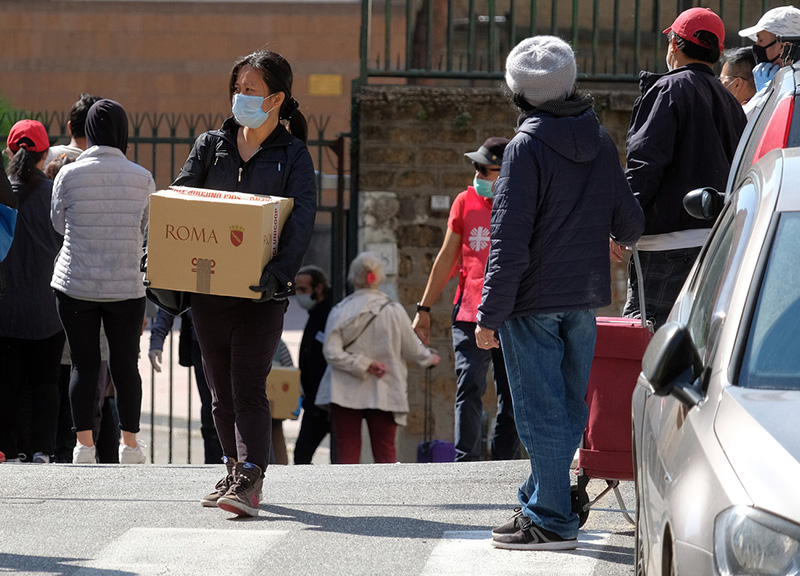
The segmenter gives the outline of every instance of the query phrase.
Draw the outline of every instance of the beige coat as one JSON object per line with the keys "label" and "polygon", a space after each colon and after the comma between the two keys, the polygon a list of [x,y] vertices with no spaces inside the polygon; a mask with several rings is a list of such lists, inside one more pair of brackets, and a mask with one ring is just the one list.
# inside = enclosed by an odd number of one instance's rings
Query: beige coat
{"label": "beige coat", "polygon": [[[405,425],[409,409],[407,393],[407,361],[412,361],[423,367],[431,366],[432,352],[423,345],[412,329],[410,319],[402,306],[376,289],[361,289],[346,298],[333,308],[327,320],[323,352],[328,364],[316,397],[316,405],[327,409],[329,403],[352,409],[376,409],[394,413],[394,421],[399,425]],[[372,361],[384,362],[388,371],[381,379],[367,372]]]}

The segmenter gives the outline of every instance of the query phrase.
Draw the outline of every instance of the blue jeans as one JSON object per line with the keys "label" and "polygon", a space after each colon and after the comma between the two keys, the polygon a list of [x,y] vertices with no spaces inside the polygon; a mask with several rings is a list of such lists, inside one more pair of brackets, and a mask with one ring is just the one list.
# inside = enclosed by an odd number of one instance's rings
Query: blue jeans
{"label": "blue jeans", "polygon": [[513,410],[501,349],[494,349],[490,351],[479,349],[475,340],[476,323],[460,321],[454,321],[452,327],[452,335],[455,357],[455,367],[457,379],[457,386],[455,406],[455,438],[456,461],[475,461],[481,459],[481,434],[483,410],[482,398],[486,390],[487,376],[490,365],[494,367],[494,378],[497,396],[497,415],[495,428],[492,437],[492,460],[516,459],[520,457],[519,441],[514,423]]}
{"label": "blue jeans", "polygon": [[585,398],[596,338],[595,310],[535,315],[505,320],[499,331],[505,359],[519,437],[530,456],[531,474],[519,488],[518,497],[525,515],[536,524],[565,538],[577,538],[579,518],[571,509],[570,484],[570,465],[581,441],[588,416],[588,409]]}

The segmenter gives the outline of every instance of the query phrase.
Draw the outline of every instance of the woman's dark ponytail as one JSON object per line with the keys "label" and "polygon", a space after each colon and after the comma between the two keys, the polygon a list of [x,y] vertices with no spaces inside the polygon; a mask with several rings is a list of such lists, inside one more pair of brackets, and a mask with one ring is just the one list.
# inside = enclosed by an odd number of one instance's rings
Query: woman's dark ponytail
{"label": "woman's dark ponytail", "polygon": [[[289,130],[291,134],[305,143],[307,143],[308,137],[308,126],[307,121],[303,113],[299,111],[297,101],[293,98],[287,98],[290,102],[288,109],[285,113],[283,109],[287,108],[286,99],[281,108],[281,118],[288,120],[289,124]],[[289,111],[292,107],[294,111]]]}
{"label": "woman's dark ponytail", "polygon": [[[23,141],[29,139],[23,138],[17,151],[13,156],[6,171],[8,176],[22,183],[26,183],[31,180],[36,170],[36,166],[48,151],[46,150],[39,152],[31,152],[27,150],[27,147]],[[33,143],[31,140],[30,144],[32,147]]]}

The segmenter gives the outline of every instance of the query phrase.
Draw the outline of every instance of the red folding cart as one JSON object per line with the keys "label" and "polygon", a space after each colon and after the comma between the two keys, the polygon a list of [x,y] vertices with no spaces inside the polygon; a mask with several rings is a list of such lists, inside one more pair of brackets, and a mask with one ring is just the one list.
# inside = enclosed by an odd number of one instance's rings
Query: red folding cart
{"label": "red folding cart", "polygon": [[[643,355],[653,333],[652,326],[647,323],[641,269],[637,252],[634,247],[633,256],[639,282],[640,307],[642,319],[611,317],[598,317],[596,346],[585,400],[589,408],[589,417],[579,452],[577,485],[572,486],[573,510],[579,515],[581,527],[588,517],[589,509],[610,491],[614,492],[622,513],[630,523],[634,522],[625,506],[619,487],[619,481],[633,480],[631,398],[640,372]],[[607,486],[598,496],[590,500],[586,489],[591,478],[606,480]]]}

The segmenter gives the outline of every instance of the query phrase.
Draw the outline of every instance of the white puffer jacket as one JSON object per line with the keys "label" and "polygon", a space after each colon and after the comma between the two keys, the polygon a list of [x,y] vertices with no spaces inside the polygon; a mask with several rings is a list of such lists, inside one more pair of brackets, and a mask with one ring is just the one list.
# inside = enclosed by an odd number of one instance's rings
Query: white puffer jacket
{"label": "white puffer jacket", "polygon": [[119,149],[107,146],[94,146],[81,154],[76,161],[63,167],[55,178],[51,208],[51,218],[54,228],[64,236],[64,242],[56,260],[51,286],[71,297],[92,300],[123,300],[143,297],[145,293],[140,270],[144,232],[149,216],[149,197],[155,190],[155,183],[149,171],[127,159]]}

